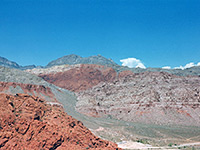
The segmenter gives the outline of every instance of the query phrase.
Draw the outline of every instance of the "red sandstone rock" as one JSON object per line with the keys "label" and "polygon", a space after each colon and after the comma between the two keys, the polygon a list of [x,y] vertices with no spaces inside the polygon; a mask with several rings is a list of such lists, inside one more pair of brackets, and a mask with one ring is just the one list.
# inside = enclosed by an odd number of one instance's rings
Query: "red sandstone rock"
{"label": "red sandstone rock", "polygon": [[32,96],[24,94],[18,94],[15,96],[4,94],[0,94],[0,149],[5,150],[17,149],[18,150],[28,149],[35,150],[41,149],[56,150],[54,149],[63,150],[82,150],[80,149],[110,150],[119,149],[116,144],[108,141],[103,140],[93,135],[81,122],[76,120],[69,116],[59,107],[47,105],[45,101],[37,97]]}
{"label": "red sandstone rock", "polygon": [[1,82],[0,80],[0,92],[11,94],[12,94],[14,93],[10,93],[9,88],[11,87],[16,88],[18,86],[22,89],[24,93],[28,94],[32,94],[34,96],[38,96],[45,99],[46,98],[42,95],[48,96],[51,100],[52,101],[56,101],[56,99],[54,95],[49,87],[46,87],[42,85],[26,84],[22,83],[8,82]]}
{"label": "red sandstone rock", "polygon": [[124,71],[120,72],[117,76],[117,72],[112,68],[99,65],[91,64],[81,64],[80,67],[78,67],[72,68],[66,71],[60,72],[55,73],[56,71],[56,69],[54,73],[42,74],[39,74],[39,77],[41,77],[48,82],[54,84],[59,87],[64,88],[71,91],[78,92],[86,90],[91,88],[94,86],[95,86],[101,82],[111,82],[119,78],[125,77],[126,76],[133,75],[134,73],[130,71]]}
{"label": "red sandstone rock", "polygon": [[68,90],[77,92],[80,91],[88,89],[100,83],[101,82],[108,82],[112,81],[116,78],[117,74],[114,69],[103,66],[91,64],[83,64],[78,68],[73,68],[67,71],[55,73],[47,74],[40,74],[39,76],[43,78],[45,80],[62,88],[68,89]]}
{"label": "red sandstone rock", "polygon": [[124,71],[123,71],[118,74],[118,77],[119,79],[127,76],[130,76],[134,74],[132,71],[128,70]]}

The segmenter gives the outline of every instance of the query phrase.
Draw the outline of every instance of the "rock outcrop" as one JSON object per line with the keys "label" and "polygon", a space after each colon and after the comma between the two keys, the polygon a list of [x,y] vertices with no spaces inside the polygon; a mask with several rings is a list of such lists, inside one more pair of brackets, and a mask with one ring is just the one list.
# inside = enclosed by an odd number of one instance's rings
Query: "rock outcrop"
{"label": "rock outcrop", "polygon": [[21,83],[9,82],[1,82],[0,80],[0,92],[2,93],[13,94],[21,92],[20,93],[30,94],[34,96],[37,96],[44,99],[48,97],[48,100],[51,101],[57,101],[54,94],[53,93],[51,89],[52,88],[46,87],[43,85],[26,84]]}
{"label": "rock outcrop", "polygon": [[4,150],[11,149],[19,149],[17,150],[29,149],[36,150],[41,149],[56,150],[54,149],[62,150],[66,149],[71,150],[85,149],[106,150],[115,150],[119,149],[116,144],[101,139],[95,136],[79,121],[69,116],[58,106],[54,106],[47,104],[44,100],[37,97],[32,96],[24,94],[17,94],[13,96],[5,94],[0,94],[0,149]]}
{"label": "rock outcrop", "polygon": [[76,107],[79,112],[90,116],[103,117],[110,117],[126,121],[157,124],[171,125],[175,124],[180,125],[185,125],[200,126],[200,82],[200,77],[183,77],[177,76],[162,72],[146,72],[144,73],[136,74],[125,76],[123,78],[115,80],[112,82],[107,82],[101,83],[94,87],[85,91],[81,92],[77,94],[78,100]]}

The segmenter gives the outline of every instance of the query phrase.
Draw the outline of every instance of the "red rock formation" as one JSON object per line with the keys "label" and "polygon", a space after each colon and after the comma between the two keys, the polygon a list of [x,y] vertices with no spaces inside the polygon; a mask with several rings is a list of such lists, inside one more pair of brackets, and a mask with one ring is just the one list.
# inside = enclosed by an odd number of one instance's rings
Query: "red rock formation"
{"label": "red rock formation", "polygon": [[123,71],[118,74],[118,77],[119,79],[124,77],[129,76],[134,74],[132,71],[128,70],[124,71]]}
{"label": "red rock formation", "polygon": [[111,82],[115,80],[116,79],[131,75],[135,74],[134,73],[130,71],[124,71],[120,72],[117,76],[117,72],[112,68],[99,65],[91,64],[81,64],[80,67],[78,67],[72,68],[66,71],[54,73],[43,74],[39,74],[39,77],[41,77],[48,82],[54,84],[59,87],[64,88],[71,91],[78,92],[86,90],[93,87],[101,82]]}
{"label": "red rock formation", "polygon": [[53,150],[57,149],[64,150],[78,150],[82,149],[109,150],[115,150],[119,149],[116,144],[101,139],[93,135],[81,122],[76,120],[69,116],[59,107],[47,105],[45,101],[37,97],[30,96],[25,94],[18,94],[15,96],[4,94],[0,94],[0,149],[4,150],[15,149],[19,150],[26,149],[36,150],[41,149],[47,150],[45,149]]}
{"label": "red rock formation", "polygon": [[38,96],[42,98],[46,98],[41,95],[42,94],[46,96],[51,97],[49,98],[53,101],[56,101],[55,97],[50,88],[48,87],[46,87],[42,85],[26,84],[21,83],[9,82],[1,82],[0,80],[0,92],[12,94],[12,93],[9,92],[9,88],[11,87],[16,88],[18,86],[22,89],[24,93],[29,94],[31,93],[33,96]]}
{"label": "red rock formation", "polygon": [[45,80],[62,88],[68,89],[68,90],[77,92],[80,91],[88,89],[100,83],[101,82],[108,82],[112,81],[116,78],[117,74],[114,69],[103,66],[91,64],[83,64],[79,67],[81,68],[73,68],[69,70],[68,71],[48,74],[40,74],[39,76],[43,78]]}

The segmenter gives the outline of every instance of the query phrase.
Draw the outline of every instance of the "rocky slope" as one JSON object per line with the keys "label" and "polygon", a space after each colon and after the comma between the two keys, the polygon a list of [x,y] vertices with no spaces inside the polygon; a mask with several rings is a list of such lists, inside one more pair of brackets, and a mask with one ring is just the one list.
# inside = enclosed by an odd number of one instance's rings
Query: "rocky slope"
{"label": "rocky slope", "polygon": [[110,59],[108,59],[100,55],[87,57],[82,57],[77,55],[71,54],[73,55],[62,56],[64,57],[59,58],[48,63],[46,67],[50,67],[58,65],[62,65],[66,64],[70,65],[77,64],[89,64],[106,65],[118,65],[115,62]]}
{"label": "rocky slope", "polygon": [[71,65],[55,66],[50,68],[37,70],[39,69],[29,70],[29,71],[38,75],[47,81],[63,88],[76,92],[81,92],[77,94],[78,98],[78,102],[76,104],[77,111],[88,116],[99,117],[112,117],[121,120],[134,122],[171,125],[171,124],[200,126],[200,117],[198,114],[200,110],[199,100],[200,95],[199,94],[200,76],[191,76],[185,77],[173,75],[165,72],[151,72],[137,73],[135,74],[129,70],[124,71],[117,73],[113,68],[98,65],[88,64],[83,65]]}
{"label": "rocky slope", "polygon": [[20,68],[20,66],[15,62],[9,60],[5,58],[0,56],[0,65],[5,67],[16,68]]}
{"label": "rocky slope", "polygon": [[47,87],[46,87],[43,85],[27,84],[11,82],[1,82],[0,80],[0,92],[3,93],[11,94],[24,93],[39,97],[45,99],[45,98],[49,100],[48,101],[56,102],[58,100],[55,97],[55,96],[52,91],[51,88]]}
{"label": "rocky slope", "polygon": [[174,69],[172,70],[166,69],[152,68],[142,69],[138,68],[132,69],[126,67],[114,66],[108,67],[110,66],[106,66],[91,64],[78,64],[74,65],[63,65],[55,66],[48,68],[39,68],[29,69],[25,71],[38,75],[48,82],[71,91],[78,92],[89,89],[90,88],[100,83],[101,82],[108,82],[113,81],[122,77],[125,76],[136,73],[151,72],[162,72],[162,71],[179,76],[199,76],[200,72],[200,67],[194,67],[183,70]]}
{"label": "rocky slope", "polygon": [[37,97],[31,96],[24,94],[18,94],[14,96],[4,94],[0,94],[0,149],[4,150],[11,149],[19,149],[17,150],[26,149],[34,149],[32,150],[41,149],[46,149],[53,150],[58,149],[62,150],[66,149],[70,150],[85,149],[96,149],[115,150],[119,149],[116,144],[101,139],[93,135],[81,122],[76,120],[66,114],[60,107],[48,105],[44,100]]}
{"label": "rocky slope", "polygon": [[37,69],[27,70],[27,72],[33,73],[39,75],[37,76],[41,77],[48,82],[65,89],[76,92],[86,90],[93,87],[101,82],[109,82],[113,81],[117,78],[120,78],[127,75],[132,74],[134,74],[130,71],[124,71],[117,74],[117,72],[113,69],[112,68],[100,65],[88,64],[79,64],[77,65],[67,65],[55,66],[50,68],[44,69]]}
{"label": "rocky slope", "polygon": [[107,82],[101,83],[94,87],[85,91],[81,92],[77,94],[78,100],[76,105],[77,111],[90,116],[103,117],[110,117],[126,121],[146,123],[171,125],[175,124],[180,125],[185,125],[200,126],[200,77],[183,77],[177,76],[162,72],[144,72],[146,73],[135,74],[126,76],[122,78],[109,83]]}
{"label": "rocky slope", "polygon": [[59,72],[55,74],[42,74],[38,76],[41,77],[48,82],[49,82],[56,85],[57,86],[67,89],[71,91],[78,91],[85,90],[94,86],[101,82],[109,82],[113,80],[116,76],[116,72],[112,68],[108,68],[103,66],[95,65],[79,65],[79,67],[73,68],[63,72]]}
{"label": "rocky slope", "polygon": [[112,68],[117,72],[119,73],[120,72],[128,70],[128,71],[132,71],[134,73],[152,72],[166,72],[174,75],[181,76],[200,76],[200,66],[196,66],[189,68],[181,70],[183,69],[170,69],[154,68],[145,68],[147,69],[140,68],[129,68],[125,66],[115,65],[107,65]]}
{"label": "rocky slope", "polygon": [[69,115],[73,115],[74,117],[79,115],[74,109],[75,104],[76,102],[76,98],[74,94],[75,93],[73,93],[61,88],[47,82],[41,78],[35,75],[16,69],[7,68],[3,67],[0,66],[0,82],[2,82],[1,86],[1,90],[0,92],[12,94],[21,93],[25,93],[37,96],[44,98],[49,101],[53,101],[53,102],[57,101],[60,103],[62,103],[65,110]]}

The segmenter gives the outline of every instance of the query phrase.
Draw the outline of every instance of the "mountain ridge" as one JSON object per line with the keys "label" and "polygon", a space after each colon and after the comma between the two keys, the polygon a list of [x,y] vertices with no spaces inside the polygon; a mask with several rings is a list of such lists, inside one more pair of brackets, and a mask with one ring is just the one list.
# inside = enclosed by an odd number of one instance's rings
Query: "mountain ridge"
{"label": "mountain ridge", "polygon": [[35,67],[37,66],[33,65],[22,66],[17,63],[13,61],[8,60],[7,58],[3,57],[0,56],[0,66],[11,68],[13,68],[23,70],[37,68]]}
{"label": "mountain ridge", "polygon": [[108,59],[100,55],[87,57],[83,57],[73,54],[69,55],[67,55],[59,58],[50,62],[45,66],[47,67],[51,67],[57,65],[62,65],[67,64],[71,65],[78,64],[90,64],[107,65],[118,65],[115,62],[110,59]]}
{"label": "mountain ridge", "polygon": [[74,54],[68,55],[67,55],[54,60],[50,62],[45,66],[36,66],[34,65],[22,66],[13,61],[11,61],[5,58],[0,56],[0,66],[8,67],[9,68],[13,68],[21,70],[37,69],[50,68],[56,66],[68,65],[85,64],[91,64],[100,65],[113,68],[117,73],[128,70],[132,71],[133,73],[150,72],[165,72],[176,75],[181,76],[200,76],[200,66],[196,66],[189,68],[183,69],[172,69],[154,68],[150,68],[150,67],[145,69],[141,68],[130,68],[126,66],[121,66],[116,63],[111,59],[108,59],[100,55],[93,56],[87,57],[83,57]]}

